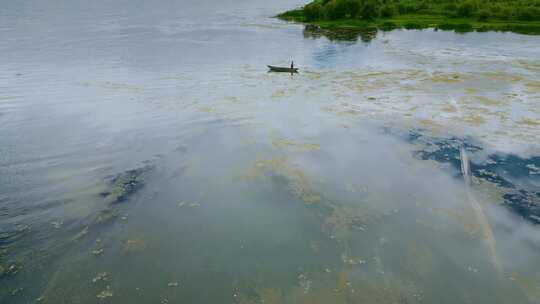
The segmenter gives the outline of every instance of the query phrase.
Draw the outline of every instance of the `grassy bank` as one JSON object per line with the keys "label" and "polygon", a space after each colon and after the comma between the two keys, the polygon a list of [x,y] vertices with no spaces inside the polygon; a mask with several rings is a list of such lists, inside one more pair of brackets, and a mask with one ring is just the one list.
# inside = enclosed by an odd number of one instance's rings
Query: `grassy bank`
{"label": "grassy bank", "polygon": [[383,30],[390,30],[398,28],[414,29],[433,28],[444,30],[453,30],[457,32],[482,31],[507,31],[526,34],[540,34],[540,0],[519,1],[497,0],[478,2],[467,0],[373,0],[315,0],[304,7],[286,12],[276,16],[284,20],[299,22],[315,25],[325,29],[346,28],[362,29],[375,28]]}

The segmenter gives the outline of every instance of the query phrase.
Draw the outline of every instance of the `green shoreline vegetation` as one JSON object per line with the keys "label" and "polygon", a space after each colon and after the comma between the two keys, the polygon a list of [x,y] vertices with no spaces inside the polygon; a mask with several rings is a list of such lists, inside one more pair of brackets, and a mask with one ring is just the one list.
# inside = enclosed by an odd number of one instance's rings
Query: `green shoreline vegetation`
{"label": "green shoreline vegetation", "polygon": [[284,20],[304,23],[324,29],[346,29],[391,30],[399,28],[416,29],[433,28],[443,30],[453,30],[457,32],[484,31],[507,31],[525,34],[540,34],[540,0],[399,0],[316,0],[300,8],[279,14],[277,17]]}

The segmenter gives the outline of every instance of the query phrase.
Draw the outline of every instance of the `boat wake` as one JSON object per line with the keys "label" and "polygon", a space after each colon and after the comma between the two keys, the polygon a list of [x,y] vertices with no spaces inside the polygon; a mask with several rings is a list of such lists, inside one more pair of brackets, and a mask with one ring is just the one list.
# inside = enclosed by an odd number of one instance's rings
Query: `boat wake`
{"label": "boat wake", "polygon": [[[493,231],[485,213],[480,203],[475,198],[471,189],[470,164],[464,144],[461,142],[460,149],[460,154],[461,170],[463,177],[465,186],[465,190],[468,202],[469,202],[474,212],[482,234],[487,244],[489,250],[491,261],[495,269],[499,272],[502,270],[501,265],[497,256],[496,247],[496,240],[494,236]],[[452,99],[452,102],[460,114],[461,112],[460,107],[456,101]]]}

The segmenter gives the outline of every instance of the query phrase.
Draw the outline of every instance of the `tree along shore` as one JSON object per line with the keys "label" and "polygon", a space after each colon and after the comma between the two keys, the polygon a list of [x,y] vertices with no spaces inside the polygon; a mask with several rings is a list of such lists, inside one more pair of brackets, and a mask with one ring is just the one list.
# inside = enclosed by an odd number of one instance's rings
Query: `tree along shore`
{"label": "tree along shore", "polygon": [[527,34],[540,34],[540,0],[489,0],[485,1],[463,0],[316,0],[303,7],[282,13],[276,17],[286,20],[312,24],[328,29],[335,28],[375,28],[383,30],[390,30],[398,28],[414,29],[433,28],[444,30],[454,30],[458,32],[479,31],[508,31]]}

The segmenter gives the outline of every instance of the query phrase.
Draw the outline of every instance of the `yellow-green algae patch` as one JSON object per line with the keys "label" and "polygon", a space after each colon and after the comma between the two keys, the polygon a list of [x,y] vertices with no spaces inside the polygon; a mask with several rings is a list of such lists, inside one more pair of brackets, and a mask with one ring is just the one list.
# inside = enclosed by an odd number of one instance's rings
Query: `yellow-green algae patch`
{"label": "yellow-green algae patch", "polygon": [[146,242],[141,239],[128,239],[124,241],[123,240],[121,248],[122,252],[126,254],[138,252],[145,250],[147,246]]}
{"label": "yellow-green algae patch", "polygon": [[255,163],[243,176],[245,180],[254,180],[258,177],[263,175],[265,172],[281,176],[287,179],[289,191],[291,194],[309,204],[320,202],[322,200],[321,195],[314,190],[311,182],[302,170],[292,167],[285,158],[273,158],[275,159],[257,160]]}
{"label": "yellow-green algae patch", "polygon": [[199,110],[200,111],[206,113],[210,113],[214,111],[213,107],[207,106],[202,106],[204,107],[200,107]]}
{"label": "yellow-green algae patch", "polygon": [[[337,303],[335,304],[356,303],[395,304],[406,303],[417,303],[422,301],[423,296],[423,292],[412,284],[403,282],[395,279],[382,279],[378,278],[358,280],[351,280],[349,272],[344,270],[336,273],[327,274],[326,279],[323,274],[318,275],[316,280],[307,279],[303,274],[299,274],[300,281],[298,285],[287,288],[256,287],[248,291],[240,291],[233,294],[234,303],[240,304],[271,303],[319,304]],[[302,282],[310,282],[309,286],[315,286],[307,290]]]}
{"label": "yellow-green algae patch", "polygon": [[332,238],[345,239],[349,239],[353,233],[357,233],[359,231],[364,231],[367,229],[369,222],[373,221],[378,219],[377,216],[367,210],[367,206],[358,205],[344,206],[334,205],[332,207],[332,211],[330,215],[323,219],[321,230]]}
{"label": "yellow-green algae patch", "polygon": [[530,81],[525,84],[527,89],[527,92],[530,93],[540,93],[540,81]]}
{"label": "yellow-green algae patch", "polygon": [[478,88],[468,87],[470,88],[466,88],[465,91],[466,93],[471,94],[475,94],[479,91]]}
{"label": "yellow-green algae patch", "polygon": [[498,100],[493,99],[482,96],[475,96],[475,99],[481,104],[491,106],[497,106],[502,104],[502,102]]}
{"label": "yellow-green algae patch", "polygon": [[301,142],[289,139],[283,138],[277,138],[272,140],[272,145],[276,148],[296,148],[304,150],[312,151],[313,150],[319,150],[320,148],[320,144],[315,143],[311,143]]}
{"label": "yellow-green algae patch", "polygon": [[441,112],[442,111],[450,113],[454,113],[458,111],[457,110],[456,106],[455,106],[451,104],[448,104],[444,106],[441,108]]}
{"label": "yellow-green algae patch", "polygon": [[279,98],[288,97],[293,95],[294,91],[290,89],[278,89],[274,91],[271,96],[273,98]]}
{"label": "yellow-green algae patch", "polygon": [[464,79],[463,75],[456,73],[450,73],[436,72],[424,78],[424,81],[428,81],[430,82],[437,83],[454,84],[462,82]]}
{"label": "yellow-green algae patch", "polygon": [[484,123],[485,123],[485,119],[481,116],[477,114],[470,114],[463,118],[463,121],[472,125],[480,125]]}
{"label": "yellow-green algae patch", "polygon": [[143,86],[138,85],[121,83],[118,83],[107,81],[103,82],[99,82],[95,83],[89,82],[85,82],[81,83],[82,86],[87,87],[96,87],[117,91],[122,91],[132,93],[139,93],[144,91],[145,90]]}
{"label": "yellow-green algae patch", "polygon": [[431,129],[433,131],[441,130],[443,127],[442,125],[438,123],[431,119],[422,119],[418,120],[418,123],[422,125],[423,127]]}
{"label": "yellow-green algae patch", "polygon": [[489,79],[500,81],[506,83],[513,83],[522,81],[524,79],[523,76],[504,72],[480,72],[479,75]]}
{"label": "yellow-green algae patch", "polygon": [[529,126],[540,126],[540,120],[529,118],[523,118],[520,120],[516,122],[519,124]]}

